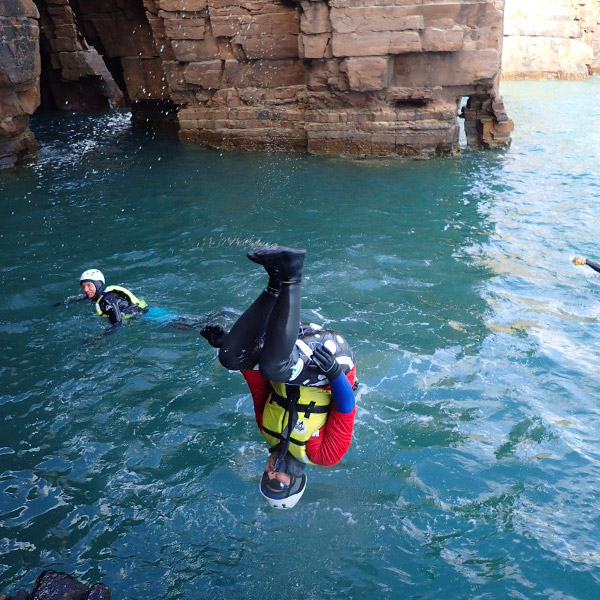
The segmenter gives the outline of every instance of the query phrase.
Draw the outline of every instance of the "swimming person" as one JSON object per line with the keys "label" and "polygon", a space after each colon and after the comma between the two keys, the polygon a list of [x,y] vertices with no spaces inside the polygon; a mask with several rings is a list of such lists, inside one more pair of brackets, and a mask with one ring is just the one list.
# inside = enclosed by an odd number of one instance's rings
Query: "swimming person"
{"label": "swimming person", "polygon": [[[88,269],[81,274],[79,281],[83,294],[70,297],[56,306],[89,299],[95,303],[96,314],[107,317],[111,325],[108,333],[121,326],[124,319],[142,317],[146,320],[161,324],[165,323],[178,329],[188,330],[193,329],[198,330],[207,324],[209,317],[205,317],[200,318],[180,316],[171,311],[161,307],[149,307],[143,299],[139,298],[126,288],[119,285],[106,286],[105,277],[99,269]],[[219,314],[227,313],[223,311]],[[214,318],[214,314],[209,318]]]}
{"label": "swimming person", "polygon": [[143,299],[139,299],[125,287],[112,285],[106,287],[103,273],[97,269],[90,269],[83,272],[80,277],[80,284],[85,298],[90,299],[95,302],[96,311],[98,315],[107,317],[113,327],[121,326],[123,318],[140,315],[148,311],[147,304]]}
{"label": "swimming person", "polygon": [[300,324],[301,280],[305,250],[275,246],[248,253],[248,258],[264,267],[269,277],[267,286],[253,303],[238,319],[228,333],[221,325],[210,324],[200,332],[213,347],[219,348],[219,360],[226,369],[241,371],[251,391],[257,424],[269,447],[269,456],[260,483],[260,492],[268,503],[275,508],[292,508],[298,502],[305,490],[307,480],[304,471],[306,464],[334,465],[338,462],[350,446],[356,412],[354,390],[357,384],[355,358],[346,340],[333,331],[321,329],[317,324]]}
{"label": "swimming person", "polygon": [[587,259],[581,256],[575,256],[572,260],[572,264],[580,266],[586,265],[590,267],[594,270],[600,273],[600,263]]}

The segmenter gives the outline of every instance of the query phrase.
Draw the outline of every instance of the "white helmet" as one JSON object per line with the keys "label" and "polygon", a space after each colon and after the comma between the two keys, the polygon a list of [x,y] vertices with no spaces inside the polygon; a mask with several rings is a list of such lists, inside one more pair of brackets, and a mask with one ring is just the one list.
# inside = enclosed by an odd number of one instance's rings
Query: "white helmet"
{"label": "white helmet", "polygon": [[103,274],[100,270],[96,269],[90,269],[83,272],[80,277],[80,284],[84,281],[101,281],[105,285],[105,279]]}
{"label": "white helmet", "polygon": [[306,488],[307,476],[303,473],[299,476],[293,476],[290,485],[286,486],[281,482],[277,480],[269,480],[266,470],[262,476],[259,487],[260,492],[263,497],[271,507],[279,509],[286,509],[293,508],[298,502],[302,496]]}
{"label": "white helmet", "polygon": [[81,274],[80,279],[80,285],[85,281],[91,281],[95,285],[97,293],[101,292],[105,285],[105,279],[103,274],[100,270],[96,269],[88,269]]}

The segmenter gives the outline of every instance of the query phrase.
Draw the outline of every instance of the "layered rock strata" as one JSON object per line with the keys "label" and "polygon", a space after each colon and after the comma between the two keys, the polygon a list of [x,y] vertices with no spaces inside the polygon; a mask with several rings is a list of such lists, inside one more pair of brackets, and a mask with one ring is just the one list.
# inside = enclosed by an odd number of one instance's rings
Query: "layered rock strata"
{"label": "layered rock strata", "polygon": [[[64,47],[65,40],[64,33],[59,47],[52,47],[52,60],[59,63],[68,58],[73,63],[72,53],[80,60],[97,65],[96,56],[100,57],[104,71],[95,83],[110,105],[128,104],[133,107],[134,118],[139,121],[152,120],[167,120],[173,111],[162,63],[152,29],[142,0],[35,0],[50,7],[62,3],[75,15],[76,27],[69,27],[67,34],[75,33],[79,38],[83,47],[83,54],[76,44]],[[78,70],[86,76],[86,68]],[[68,79],[62,74],[62,82]]]}
{"label": "layered rock strata", "polygon": [[270,0],[160,0],[157,17],[165,26],[165,38],[174,50],[175,60],[165,65],[172,95],[179,107],[180,138],[226,148],[296,150],[322,154],[373,156],[417,155],[428,156],[455,152],[458,147],[457,107],[462,97],[469,97],[477,108],[464,113],[470,132],[469,143],[491,147],[508,145],[512,128],[497,92],[502,43],[503,2],[490,0],[447,1],[367,0],[301,0],[298,5]]}
{"label": "layered rock strata", "polygon": [[[458,151],[459,139],[458,106],[467,104],[462,113],[470,146],[498,147],[509,145],[512,126],[498,93],[504,0],[37,0],[41,26],[42,68],[42,97],[46,105],[64,108],[92,108],[130,103],[137,121],[177,121],[181,138],[221,148],[296,151],[323,154],[366,156],[433,156]],[[32,87],[39,74],[35,14],[30,0],[4,0],[11,5],[29,2],[30,40],[28,60],[38,69],[29,69]]]}
{"label": "layered rock strata", "polygon": [[32,0],[3,0],[0,4],[0,169],[13,166],[16,162],[26,160],[36,155],[38,150],[33,134],[29,127],[29,118],[39,105],[39,85],[40,67],[38,12]]}
{"label": "layered rock strata", "polygon": [[542,3],[513,0],[506,0],[504,52],[502,63],[503,77],[509,79],[545,79],[549,78],[572,79],[586,78],[593,74],[600,74],[600,0],[546,0]]}
{"label": "layered rock strata", "polygon": [[67,0],[36,0],[40,15],[40,40],[43,74],[41,81],[42,102],[46,107],[74,110],[102,109],[123,105],[123,95],[97,50],[89,44],[79,29],[75,14]]}

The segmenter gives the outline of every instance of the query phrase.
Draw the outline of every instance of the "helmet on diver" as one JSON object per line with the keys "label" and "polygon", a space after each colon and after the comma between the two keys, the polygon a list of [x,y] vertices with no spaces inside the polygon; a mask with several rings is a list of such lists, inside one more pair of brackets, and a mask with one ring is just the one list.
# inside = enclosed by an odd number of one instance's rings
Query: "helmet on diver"
{"label": "helmet on diver", "polygon": [[99,294],[104,289],[105,283],[105,279],[103,274],[100,270],[96,269],[88,269],[81,274],[80,279],[80,286],[84,281],[89,281],[93,283],[96,289],[96,293]]}
{"label": "helmet on diver", "polygon": [[278,456],[274,470],[284,472],[290,475],[290,484],[288,485],[277,479],[269,479],[266,469],[262,475],[259,488],[262,496],[271,507],[279,509],[286,509],[293,508],[298,502],[306,490],[307,476],[303,471],[305,465],[287,453],[281,460]]}

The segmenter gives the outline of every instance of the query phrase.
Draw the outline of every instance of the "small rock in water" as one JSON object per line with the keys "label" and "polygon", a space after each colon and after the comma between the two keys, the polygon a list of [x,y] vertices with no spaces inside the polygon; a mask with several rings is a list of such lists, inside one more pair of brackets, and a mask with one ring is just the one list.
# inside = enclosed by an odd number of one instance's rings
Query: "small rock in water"
{"label": "small rock in water", "polygon": [[83,584],[73,577],[65,573],[50,570],[44,572],[37,578],[34,590],[31,595],[30,600],[83,600],[87,589]]}
{"label": "small rock in water", "polygon": [[0,594],[0,600],[28,600],[29,598],[29,594],[24,590],[19,590],[16,594],[12,596],[8,596],[4,594]]}
{"label": "small rock in water", "polygon": [[111,600],[111,593],[108,587],[102,583],[97,583],[87,590],[86,586],[69,574],[52,570],[46,570],[40,574],[35,583],[35,587],[30,595],[25,590],[20,590],[13,596],[9,596],[4,594],[0,594],[0,600]]}

